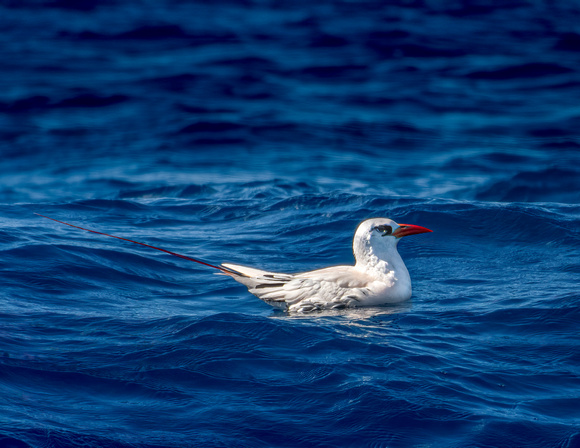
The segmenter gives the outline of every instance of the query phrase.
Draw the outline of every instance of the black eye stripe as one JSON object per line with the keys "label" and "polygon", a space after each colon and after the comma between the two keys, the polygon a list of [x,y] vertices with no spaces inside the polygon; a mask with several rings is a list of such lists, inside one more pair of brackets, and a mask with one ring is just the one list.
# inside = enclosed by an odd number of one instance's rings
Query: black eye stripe
{"label": "black eye stripe", "polygon": [[380,225],[376,227],[377,230],[385,235],[390,235],[392,232],[392,227],[388,225]]}

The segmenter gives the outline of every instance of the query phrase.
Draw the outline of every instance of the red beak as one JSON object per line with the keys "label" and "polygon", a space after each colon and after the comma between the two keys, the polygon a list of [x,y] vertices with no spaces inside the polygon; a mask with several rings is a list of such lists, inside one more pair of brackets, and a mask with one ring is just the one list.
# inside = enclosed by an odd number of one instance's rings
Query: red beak
{"label": "red beak", "polygon": [[399,227],[393,232],[393,236],[400,238],[406,236],[417,234],[432,232],[432,230],[426,228],[421,226],[405,224],[399,224]]}

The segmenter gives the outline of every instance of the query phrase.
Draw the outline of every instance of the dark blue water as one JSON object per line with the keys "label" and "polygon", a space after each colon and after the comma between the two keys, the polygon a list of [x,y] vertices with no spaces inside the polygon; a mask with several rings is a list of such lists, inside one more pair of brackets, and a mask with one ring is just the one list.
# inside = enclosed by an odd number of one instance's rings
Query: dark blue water
{"label": "dark blue water", "polygon": [[[580,436],[580,7],[574,2],[522,1],[282,1],[234,0],[217,2],[88,0],[2,0],[0,11],[0,448],[53,447],[579,447]],[[289,273],[352,262],[351,239],[358,222],[377,215],[434,229],[434,233],[406,239],[398,246],[414,281],[414,297],[405,305],[298,316],[275,311],[229,278],[215,275],[213,270],[150,249],[72,229],[38,217],[35,212],[218,263],[229,262]]]}

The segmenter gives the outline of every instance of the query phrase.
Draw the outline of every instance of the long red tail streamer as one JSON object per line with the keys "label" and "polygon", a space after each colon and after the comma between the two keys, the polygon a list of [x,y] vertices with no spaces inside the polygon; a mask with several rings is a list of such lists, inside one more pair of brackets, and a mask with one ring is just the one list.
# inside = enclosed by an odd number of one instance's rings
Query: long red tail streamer
{"label": "long red tail streamer", "polygon": [[34,214],[50,220],[75,228],[93,233],[110,237],[129,242],[147,247],[164,252],[177,257],[198,263],[221,271],[227,273],[232,273],[236,274],[236,272],[228,269],[224,267],[216,266],[194,258],[183,255],[164,249],[140,242],[117,236],[85,228],[62,221],[37,213]]}

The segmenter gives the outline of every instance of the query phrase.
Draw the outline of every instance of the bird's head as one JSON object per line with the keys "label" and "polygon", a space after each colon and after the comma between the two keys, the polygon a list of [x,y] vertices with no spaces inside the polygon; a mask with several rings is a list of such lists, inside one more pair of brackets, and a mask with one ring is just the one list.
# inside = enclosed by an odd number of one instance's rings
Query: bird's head
{"label": "bird's head", "polygon": [[423,233],[432,232],[432,230],[417,225],[405,224],[400,224],[388,218],[372,218],[364,221],[358,226],[353,243],[353,247],[356,257],[363,253],[368,252],[370,248],[374,248],[373,253],[382,253],[395,249],[400,239],[405,236]]}

